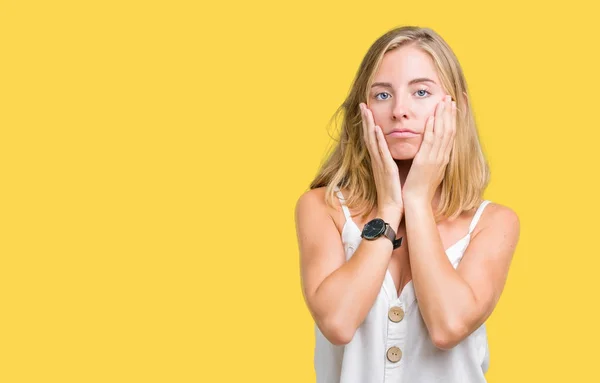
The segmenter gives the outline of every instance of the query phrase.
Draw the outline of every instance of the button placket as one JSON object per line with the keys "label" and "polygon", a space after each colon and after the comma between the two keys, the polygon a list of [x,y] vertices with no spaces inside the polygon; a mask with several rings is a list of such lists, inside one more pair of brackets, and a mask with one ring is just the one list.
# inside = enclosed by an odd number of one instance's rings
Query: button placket
{"label": "button placket", "polygon": [[388,310],[388,317],[391,322],[397,323],[403,320],[404,316],[404,310],[400,307],[398,306],[394,306]]}
{"label": "button placket", "polygon": [[405,308],[404,302],[400,298],[388,309],[387,330],[386,369],[394,369],[400,366],[400,362],[402,358],[403,352],[402,347],[404,346],[406,333]]}
{"label": "button placket", "polygon": [[399,347],[395,346],[391,346],[387,351],[386,355],[388,360],[393,363],[396,363],[400,361],[402,357],[402,352]]}

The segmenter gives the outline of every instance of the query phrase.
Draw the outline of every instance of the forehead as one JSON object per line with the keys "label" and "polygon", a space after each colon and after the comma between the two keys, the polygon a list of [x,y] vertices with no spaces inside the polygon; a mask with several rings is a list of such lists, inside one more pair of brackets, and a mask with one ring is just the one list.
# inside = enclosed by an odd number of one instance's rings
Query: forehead
{"label": "forehead", "polygon": [[433,80],[438,84],[440,84],[438,76],[432,58],[425,52],[419,48],[412,46],[404,46],[395,49],[384,54],[381,64],[375,76],[375,82],[382,81],[396,83],[398,82],[405,83],[415,78],[427,77]]}

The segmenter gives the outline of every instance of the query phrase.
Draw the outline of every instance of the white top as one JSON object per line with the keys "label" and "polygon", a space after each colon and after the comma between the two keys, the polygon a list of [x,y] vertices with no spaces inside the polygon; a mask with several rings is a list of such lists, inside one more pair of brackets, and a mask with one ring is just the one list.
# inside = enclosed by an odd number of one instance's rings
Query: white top
{"label": "white top", "polygon": [[[421,315],[414,291],[412,280],[405,285],[399,297],[388,269],[379,293],[369,313],[348,344],[338,346],[331,344],[315,324],[315,332],[316,336],[314,362],[317,383],[381,383],[385,382],[456,383],[486,382],[484,375],[489,365],[489,353],[485,323],[456,346],[449,350],[442,350],[433,345]],[[342,233],[342,237],[347,261],[351,257],[362,239],[360,230],[351,217],[340,190],[336,188],[346,219]],[[446,253],[453,266],[457,267],[470,241],[470,236],[485,207],[490,201],[485,200],[480,205],[471,222],[468,233],[464,237],[447,249]]]}

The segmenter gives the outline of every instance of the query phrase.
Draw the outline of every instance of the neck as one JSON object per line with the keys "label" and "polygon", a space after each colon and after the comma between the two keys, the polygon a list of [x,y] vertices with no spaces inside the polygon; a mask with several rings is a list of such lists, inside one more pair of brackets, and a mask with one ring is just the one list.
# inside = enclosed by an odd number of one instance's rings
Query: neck
{"label": "neck", "polygon": [[[401,186],[402,188],[404,185],[407,177],[411,168],[413,160],[409,159],[410,160],[395,160],[398,167]],[[441,197],[441,186],[437,188],[432,201],[431,205],[434,212]]]}

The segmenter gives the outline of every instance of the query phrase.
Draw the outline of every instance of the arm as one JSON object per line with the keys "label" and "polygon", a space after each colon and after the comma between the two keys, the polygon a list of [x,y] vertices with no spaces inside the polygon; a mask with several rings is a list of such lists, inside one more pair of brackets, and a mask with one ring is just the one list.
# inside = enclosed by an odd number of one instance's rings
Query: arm
{"label": "arm", "polygon": [[445,253],[435,221],[431,206],[424,201],[405,201],[405,212],[410,261],[415,291],[423,318],[434,344],[441,349],[449,349],[455,346],[485,322],[492,312],[498,301],[503,290],[514,251],[519,237],[520,225],[517,215],[507,207],[491,204],[485,210],[478,225],[480,229],[474,234],[457,269],[453,268]]}
{"label": "arm", "polygon": [[[347,263],[340,234],[325,204],[323,192],[316,189],[303,194],[297,202],[295,216],[300,255],[300,266],[304,299],[315,322],[321,331],[330,342],[338,345],[347,343],[351,341],[357,328],[361,325],[371,308],[381,288],[393,249],[393,245],[389,239],[382,237],[372,241],[363,240]],[[378,216],[397,228],[400,221],[399,212],[382,213]]]}

